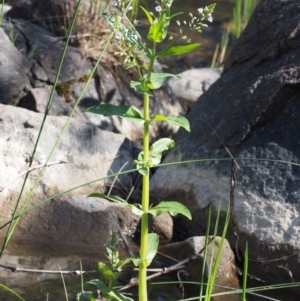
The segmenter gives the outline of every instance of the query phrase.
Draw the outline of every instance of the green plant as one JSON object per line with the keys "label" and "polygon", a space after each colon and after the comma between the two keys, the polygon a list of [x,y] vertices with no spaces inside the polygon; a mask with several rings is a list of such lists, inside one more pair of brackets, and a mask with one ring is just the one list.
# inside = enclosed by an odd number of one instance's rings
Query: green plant
{"label": "green plant", "polygon": [[31,48],[28,54],[29,57],[34,57],[40,50],[38,49],[38,45],[36,44],[34,44]]}
{"label": "green plant", "polygon": [[241,33],[244,29],[248,23],[253,12],[255,8],[258,3],[258,0],[233,0],[233,24],[232,33],[235,39],[238,39]]}
{"label": "green plant", "polygon": [[11,295],[16,297],[18,299],[22,301],[25,301],[23,298],[16,293],[6,286],[0,283],[0,288],[6,291],[11,294]]}
{"label": "green plant", "polygon": [[0,26],[2,23],[3,16],[4,10],[4,8],[5,0],[2,0],[1,4],[0,15]]}
{"label": "green plant", "polygon": [[[118,244],[116,235],[112,232],[111,238],[106,247],[107,253],[107,257],[110,264],[106,264],[101,262],[98,263],[98,269],[105,279],[106,283],[100,280],[96,279],[89,281],[88,284],[95,285],[105,299],[108,300],[133,301],[132,299],[124,296],[122,294],[112,287],[114,281],[118,278],[121,273],[123,268],[126,264],[130,262],[130,258],[123,260],[120,259],[118,249]],[[81,276],[81,284],[82,288],[81,292],[77,296],[77,301],[86,300],[92,301],[95,300],[91,292],[85,292],[83,286],[83,279]]]}
{"label": "green plant", "polygon": [[248,266],[248,243],[246,243],[246,246],[244,260],[243,277],[242,294],[242,301],[246,301],[247,284],[247,280]]}
{"label": "green plant", "polygon": [[[152,94],[152,90],[159,89],[167,78],[177,76],[169,73],[157,73],[153,72],[154,61],[159,58],[187,53],[195,49],[201,45],[191,42],[187,35],[188,31],[193,30],[200,32],[205,25],[205,21],[212,21],[212,13],[216,4],[198,9],[198,17],[190,13],[188,21],[183,21],[183,27],[178,20],[179,31],[178,35],[168,35],[168,28],[171,20],[179,14],[171,15],[171,7],[173,0],[166,0],[156,1],[155,13],[149,12],[146,8],[141,7],[150,24],[147,38],[151,45],[150,48],[142,39],[129,19],[128,14],[132,9],[132,1],[124,0],[112,1],[111,15],[104,12],[103,16],[112,28],[115,42],[117,42],[118,54],[125,57],[124,64],[126,68],[136,67],[139,75],[139,80],[131,82],[130,86],[138,93],[143,94],[143,113],[133,106],[117,106],[109,104],[103,104],[88,108],[87,111],[106,116],[114,115],[140,123],[143,127],[143,150],[134,162],[138,171],[143,177],[141,204],[131,204],[117,196],[112,195],[108,196],[102,194],[94,193],[90,197],[101,197],[128,207],[136,214],[141,216],[141,242],[139,258],[131,259],[135,265],[139,267],[139,301],[147,301],[147,269],[155,255],[159,244],[159,236],[154,233],[148,234],[148,214],[157,215],[167,211],[174,216],[181,214],[191,219],[191,215],[188,209],[180,203],[175,201],[169,202],[163,201],[154,207],[150,207],[149,200],[149,169],[160,164],[163,152],[174,147],[174,140],[167,138],[163,138],[155,142],[150,146],[149,142],[151,122],[167,122],[181,127],[190,132],[189,122],[182,116],[151,115],[149,108],[149,98]],[[162,50],[157,51],[157,45],[165,40],[169,41]],[[150,60],[146,64],[139,62],[144,55]],[[180,40],[184,41],[185,45],[175,45]]]}
{"label": "green plant", "polygon": [[224,60],[227,48],[229,41],[229,29],[228,27],[225,31],[224,29],[221,39],[220,44],[218,43],[215,50],[212,61],[211,66],[211,68],[219,67],[223,65]]}
{"label": "green plant", "polygon": [[232,18],[231,23],[223,33],[220,42],[216,46],[213,56],[211,64],[211,68],[220,67],[223,65],[225,56],[227,49],[229,41],[229,34],[231,33],[234,39],[238,39],[242,32],[246,27],[255,8],[258,3],[258,0],[232,0],[232,13],[233,17]]}
{"label": "green plant", "polygon": [[17,39],[18,35],[14,30],[14,28],[11,22],[11,19],[9,19],[9,30],[8,35],[12,44],[16,44],[15,43]]}

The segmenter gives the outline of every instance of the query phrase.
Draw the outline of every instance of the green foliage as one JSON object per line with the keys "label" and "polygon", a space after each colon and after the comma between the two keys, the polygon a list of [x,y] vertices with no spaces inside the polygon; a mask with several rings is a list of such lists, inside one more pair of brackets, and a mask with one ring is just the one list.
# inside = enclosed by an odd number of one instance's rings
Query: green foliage
{"label": "green foliage", "polygon": [[122,105],[118,106],[104,103],[99,105],[90,107],[86,109],[86,112],[89,112],[105,116],[114,116],[114,115],[118,116],[122,118],[130,119],[131,121],[142,122],[143,124],[144,120],[142,114],[138,109],[133,106]]}
{"label": "green foliage", "polygon": [[223,32],[220,43],[217,44],[213,57],[211,65],[212,68],[218,67],[222,66],[224,61],[227,48],[229,41],[229,34],[231,34],[234,40],[238,39],[244,29],[247,25],[254,10],[258,3],[258,0],[231,0],[232,6],[232,16],[231,24]]}
{"label": "green foliage", "polygon": [[[113,281],[117,279],[121,273],[123,267],[130,262],[131,258],[128,258],[124,260],[120,260],[118,249],[118,244],[116,235],[113,233],[106,247],[107,252],[107,256],[110,264],[106,264],[98,261],[98,269],[105,278],[108,284],[107,286],[103,281],[96,279],[90,281],[87,283],[95,285],[100,292],[102,296],[108,300],[127,301],[133,301],[133,299],[127,297],[122,294],[112,287]],[[95,300],[91,293],[82,293],[79,300],[87,300],[91,301]]]}
{"label": "green foliage", "polygon": [[16,293],[6,286],[0,283],[0,288],[6,291],[12,295],[13,296],[17,298],[15,299],[18,299],[22,301],[25,301],[23,298]]}
{"label": "green foliage", "polygon": [[238,39],[244,29],[247,25],[254,10],[258,3],[258,0],[232,0],[233,10],[233,26],[232,33],[235,39]]}
{"label": "green foliage", "polygon": [[[143,94],[143,115],[133,106],[117,106],[105,104],[88,108],[87,111],[106,116],[118,116],[143,123],[144,130],[143,143],[143,149],[134,162],[138,171],[143,177],[142,204],[131,204],[117,196],[107,196],[95,193],[91,195],[104,198],[130,208],[135,213],[142,216],[141,223],[141,237],[140,258],[131,259],[134,264],[139,267],[139,301],[147,301],[147,268],[155,256],[159,243],[159,236],[154,233],[148,234],[148,214],[157,215],[167,212],[174,216],[181,214],[191,219],[191,214],[187,208],[178,202],[162,202],[153,208],[149,207],[149,169],[161,163],[163,152],[175,146],[174,140],[167,138],[160,139],[149,146],[149,127],[152,122],[167,122],[190,131],[189,121],[182,116],[170,116],[158,115],[150,116],[149,107],[149,96],[152,96],[151,90],[161,88],[165,80],[170,77],[176,77],[176,75],[168,73],[153,73],[153,66],[155,59],[163,57],[184,54],[194,50],[200,46],[189,39],[186,34],[190,30],[201,32],[202,27],[206,26],[205,21],[212,21],[212,14],[215,4],[210,5],[202,9],[198,9],[198,16],[189,14],[190,20],[182,22],[186,29],[182,29],[179,21],[179,34],[169,36],[170,42],[160,52],[156,54],[156,45],[168,38],[168,28],[171,20],[181,13],[171,14],[171,6],[174,0],[166,0],[156,1],[156,13],[149,12],[146,8],[141,7],[147,18],[150,25],[147,38],[152,45],[151,50],[146,45],[127,16],[131,1],[113,1],[111,14],[107,13],[102,14],[113,30],[114,41],[119,45],[117,55],[125,56],[124,64],[126,68],[136,67],[140,78],[131,82],[130,86],[138,93]],[[106,289],[103,282],[94,280],[94,284],[106,295],[110,298],[120,298],[115,291]],[[99,268],[109,281],[115,280],[115,274],[106,264],[100,263]],[[139,61],[144,56],[148,57],[150,63],[140,66]],[[186,45],[175,45],[178,39],[186,40]],[[142,67],[147,66],[147,71],[143,74]]]}
{"label": "green foliage", "polygon": [[11,19],[9,19],[9,30],[8,35],[12,44],[15,44],[18,37],[18,34],[14,31],[14,27],[12,23],[11,24]]}
{"label": "green foliage", "polygon": [[171,139],[167,138],[163,138],[153,143],[149,150],[149,156],[147,160],[144,155],[144,151],[140,152],[137,159],[133,163],[138,166],[137,167],[138,172],[144,176],[149,176],[149,168],[154,167],[160,164],[162,158],[162,154],[164,151],[174,147],[175,145],[174,141]]}
{"label": "green foliage", "polygon": [[246,301],[247,282],[248,268],[248,242],[247,242],[244,256],[244,260],[243,275],[242,292],[242,301]]}
{"label": "green foliage", "polygon": [[108,196],[104,194],[98,193],[92,193],[94,194],[90,194],[89,197],[96,197],[103,198],[112,202],[115,202],[121,204],[126,207],[130,208],[135,215],[141,216],[144,212],[138,208],[139,206],[139,204],[131,204],[129,203],[125,200],[119,197],[114,195],[110,195]]}
{"label": "green foliage", "polygon": [[[218,231],[219,220],[220,212],[220,208],[218,209],[217,218],[215,224],[215,229],[213,238],[212,243],[211,241],[213,248],[212,246],[211,262],[209,267],[208,280],[205,297],[204,301],[210,301],[211,299],[213,289],[218,270],[223,248],[229,224],[230,218],[230,206],[228,206],[224,228],[223,228],[221,240],[219,244],[217,253],[215,259],[214,258],[214,253],[215,241]],[[206,249],[207,247],[207,243],[206,244]],[[206,241],[207,242],[207,238]]]}
{"label": "green foliage", "polygon": [[148,242],[147,259],[147,266],[149,266],[154,258],[157,252],[158,247],[159,243],[159,235],[155,233],[150,233],[148,236]]}
{"label": "green foliage", "polygon": [[181,55],[192,51],[196,49],[201,45],[197,43],[193,43],[195,44],[184,45],[180,45],[171,47],[164,50],[158,53],[157,58],[160,58],[168,56],[172,56]]}
{"label": "green foliage", "polygon": [[134,300],[130,298],[125,296],[116,290],[111,288],[107,287],[105,283],[100,280],[96,279],[90,281],[87,283],[95,285],[99,291],[101,291],[102,296],[107,299],[109,300],[124,301],[134,301]]}
{"label": "green foliage", "polygon": [[0,13],[0,26],[2,23],[3,18],[4,8],[5,0],[2,0],[1,4]]}
{"label": "green foliage", "polygon": [[159,89],[163,84],[165,80],[169,77],[179,77],[175,75],[168,73],[151,73],[150,75],[150,79],[148,79],[148,75],[147,74],[142,77],[139,81],[131,81],[130,86],[137,92],[141,94],[145,94],[151,96],[152,96],[150,90]]}
{"label": "green foliage", "polygon": [[153,215],[156,216],[166,212],[170,213],[170,215],[175,216],[176,216],[179,214],[181,214],[191,220],[192,218],[191,214],[187,207],[182,204],[178,202],[173,201],[170,201],[166,202],[161,202],[156,206],[152,208],[148,211],[148,213]]}
{"label": "green foliage", "polygon": [[187,131],[190,132],[190,126],[188,121],[185,117],[181,116],[177,116],[169,115],[166,116],[162,115],[154,115],[151,120],[152,121],[165,121],[172,125],[179,126],[183,128]]}

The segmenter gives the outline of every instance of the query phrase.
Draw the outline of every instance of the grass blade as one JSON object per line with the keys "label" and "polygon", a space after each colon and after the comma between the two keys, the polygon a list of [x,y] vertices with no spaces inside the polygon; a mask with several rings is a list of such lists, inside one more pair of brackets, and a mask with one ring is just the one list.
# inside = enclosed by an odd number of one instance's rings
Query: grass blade
{"label": "grass blade", "polygon": [[242,295],[242,301],[246,301],[246,297],[247,283],[248,264],[248,243],[247,241],[246,246],[244,258],[244,263],[243,274],[243,278]]}

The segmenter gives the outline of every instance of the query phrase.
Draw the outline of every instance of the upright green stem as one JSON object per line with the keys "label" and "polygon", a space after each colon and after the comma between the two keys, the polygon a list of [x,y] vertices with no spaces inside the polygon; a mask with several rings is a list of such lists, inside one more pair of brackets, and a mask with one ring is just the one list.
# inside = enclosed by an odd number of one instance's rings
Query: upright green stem
{"label": "upright green stem", "polygon": [[[148,240],[148,213],[147,213],[143,213],[141,220],[141,237],[140,258],[141,262],[139,268],[139,301],[147,301],[147,269],[148,261],[147,263]],[[148,121],[150,120],[149,105],[149,95],[144,94],[143,112],[144,116],[144,122],[143,144],[144,160],[146,163],[149,158],[149,125]],[[150,177],[148,173],[148,176],[143,176],[142,195],[142,210],[145,212],[149,211],[149,181]],[[151,80],[151,74],[155,58],[156,43],[153,44],[152,55],[150,62],[147,75],[147,81]]]}
{"label": "upright green stem", "polygon": [[2,0],[0,12],[0,26],[2,23],[3,16],[4,10],[4,2],[6,1]]}
{"label": "upright green stem", "polygon": [[[139,268],[139,301],[147,301],[147,280],[146,282],[147,274],[147,261],[148,239],[148,214],[146,213],[142,215],[141,224],[141,239],[140,258],[141,262]],[[149,208],[149,176],[143,176],[142,199],[142,210],[146,212]],[[144,159],[146,162],[149,158],[149,124],[145,121],[144,128],[143,148],[144,154]],[[144,119],[149,121],[149,96],[144,94]]]}

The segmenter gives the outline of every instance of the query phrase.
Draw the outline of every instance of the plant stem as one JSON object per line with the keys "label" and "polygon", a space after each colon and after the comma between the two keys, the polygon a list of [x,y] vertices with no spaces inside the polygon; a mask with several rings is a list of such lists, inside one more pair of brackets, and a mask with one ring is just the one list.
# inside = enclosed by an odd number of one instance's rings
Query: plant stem
{"label": "plant stem", "polygon": [[[141,238],[140,259],[141,261],[139,269],[139,301],[147,301],[147,261],[148,239],[148,213],[143,213],[141,221]],[[147,176],[143,176],[142,199],[142,210],[146,212],[149,208],[149,175]],[[144,153],[144,159],[146,162],[149,158],[149,123],[145,121],[144,127],[143,147]],[[146,121],[149,120],[149,96],[144,94],[144,120]]]}
{"label": "plant stem", "polygon": [[[148,244],[148,213],[147,213],[143,213],[141,220],[141,237],[140,258],[141,262],[139,268],[139,301],[147,301],[147,266],[148,264],[147,260]],[[146,162],[149,158],[149,122],[150,118],[149,109],[149,95],[145,94],[144,95],[143,111],[144,119],[143,148],[144,155],[144,159]],[[149,209],[149,189],[150,191],[149,183],[150,177],[148,168],[148,176],[143,176],[142,195],[142,211],[147,212]],[[147,81],[150,81],[154,62],[155,59],[156,45],[154,42],[152,50],[152,57],[150,60],[147,76]]]}

